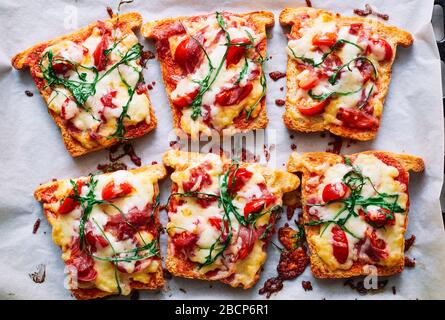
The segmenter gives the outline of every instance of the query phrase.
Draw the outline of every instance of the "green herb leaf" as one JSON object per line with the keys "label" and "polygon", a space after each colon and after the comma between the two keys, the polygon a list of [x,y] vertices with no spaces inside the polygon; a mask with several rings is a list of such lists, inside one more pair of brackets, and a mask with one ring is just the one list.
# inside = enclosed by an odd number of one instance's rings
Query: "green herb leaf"
{"label": "green herb leaf", "polygon": [[360,56],[355,58],[354,58],[348,62],[338,68],[336,72],[331,75],[328,80],[331,85],[335,85],[336,82],[341,71],[345,68],[346,68],[350,71],[351,71],[350,64],[356,61],[360,61],[369,63],[372,66],[373,70],[373,79],[377,79],[377,70],[375,66],[371,60],[364,56]]}
{"label": "green herb leaf", "polygon": [[[370,178],[363,175],[359,168],[353,165],[348,157],[344,157],[345,164],[352,168],[343,176],[342,181],[350,190],[350,194],[347,198],[335,200],[330,202],[318,204],[305,204],[309,206],[325,206],[332,203],[342,203],[343,207],[338,211],[332,219],[328,220],[316,220],[305,223],[308,226],[314,226],[323,225],[320,231],[320,235],[322,235],[331,223],[337,224],[339,226],[346,232],[355,238],[359,238],[344,226],[351,217],[358,217],[359,215],[356,209],[357,206],[363,209],[365,214],[367,211],[367,207],[372,205],[389,210],[388,216],[393,219],[393,213],[398,213],[402,214],[407,211],[398,204],[399,194],[390,194],[378,192]],[[365,198],[361,195],[364,186],[369,183],[377,194],[376,196]],[[348,212],[346,216],[340,217],[344,212]]]}
{"label": "green herb leaf", "polygon": [[[122,57],[120,61],[111,66],[109,69],[99,76],[99,73],[95,67],[89,67],[81,65],[76,65],[69,61],[65,60],[57,59],[58,63],[64,62],[73,65],[79,77],[79,80],[66,79],[62,77],[58,77],[53,68],[54,58],[51,50],[47,51],[43,56],[40,62],[40,66],[44,78],[47,82],[47,86],[52,87],[56,85],[61,85],[70,91],[79,107],[80,107],[89,112],[91,112],[85,108],[85,104],[88,98],[92,96],[96,93],[96,87],[98,82],[100,81],[114,70],[120,65],[128,63],[139,58],[142,52],[142,45],[138,43],[130,48]],[[123,122],[125,118],[129,118],[127,112],[136,88],[130,88],[125,81],[129,94],[129,98],[127,102],[123,107],[122,113],[117,120],[116,130],[110,138],[114,138],[123,139],[125,134],[125,128]],[[92,71],[94,75],[94,79],[90,82],[87,81],[87,74],[84,72],[80,73],[79,70],[84,69]],[[47,62],[47,66],[43,65],[45,60]]]}
{"label": "green herb leaf", "polygon": [[308,92],[308,94],[312,99],[320,101],[323,101],[331,97],[342,96],[346,96],[354,94],[362,90],[362,87],[361,87],[356,90],[348,92],[340,92],[336,91],[325,93],[318,95],[313,93],[312,89],[311,88]]}
{"label": "green herb leaf", "polygon": [[367,95],[365,100],[361,102],[358,106],[359,111],[360,110],[366,105],[370,98],[374,88],[374,85],[372,85]]}
{"label": "green herb leaf", "polygon": [[354,43],[344,39],[339,39],[332,45],[328,51],[323,54],[321,59],[320,62],[316,63],[313,59],[302,56],[297,56],[292,48],[288,46],[294,58],[310,65],[314,67],[317,67],[324,63],[324,62],[328,56],[339,48],[340,48],[341,44],[347,44],[352,45],[358,48],[363,52],[363,48]]}

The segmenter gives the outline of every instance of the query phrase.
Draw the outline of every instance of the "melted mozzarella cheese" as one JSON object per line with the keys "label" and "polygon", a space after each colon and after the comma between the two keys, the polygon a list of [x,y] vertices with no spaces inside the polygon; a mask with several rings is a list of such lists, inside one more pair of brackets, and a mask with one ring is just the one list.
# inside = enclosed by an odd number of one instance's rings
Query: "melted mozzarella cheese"
{"label": "melted mozzarella cheese", "polygon": [[[223,218],[225,214],[223,207],[218,205],[217,200],[205,208],[198,204],[194,198],[182,197],[183,203],[173,212],[168,212],[169,222],[167,228],[170,238],[185,231],[199,235],[196,246],[186,252],[189,260],[198,263],[204,263],[210,254],[210,247],[221,237],[221,231],[209,222],[209,218]],[[219,180],[222,173],[223,164],[220,157],[214,154],[208,154],[184,170],[177,170],[171,176],[172,181],[178,186],[178,192],[183,192],[182,183],[190,179],[191,170],[201,165],[205,162],[212,164],[212,169],[205,171],[212,177],[212,184],[199,191],[214,194],[219,194]],[[254,279],[261,266],[265,260],[266,254],[263,249],[264,241],[258,240],[249,256],[239,261],[234,265],[235,275],[232,285],[242,284],[249,285]],[[258,169],[258,164],[250,164],[245,168],[253,174],[233,199],[233,204],[242,216],[245,205],[252,199],[264,196],[258,184],[266,184],[265,178]],[[232,241],[224,253],[236,255],[239,249],[240,238],[238,236],[240,225],[234,214],[229,215],[232,234]],[[220,256],[216,261],[209,265],[196,269],[199,273],[204,274],[212,270],[226,268],[229,261],[223,261],[224,257]],[[256,221],[257,227],[266,226],[270,220],[270,213],[266,213]],[[281,204],[281,197],[274,205]]]}
{"label": "melted mozzarella cheese", "polygon": [[[330,84],[327,80],[322,80],[313,90],[314,94],[320,95],[321,94],[327,94],[334,92],[348,93],[348,95],[340,96],[337,97],[330,102],[326,108],[324,116],[326,121],[333,122],[336,120],[336,113],[340,107],[347,108],[356,106],[362,98],[362,86],[363,78],[357,67],[351,67],[351,71],[343,72],[335,85]],[[298,89],[302,92],[306,90]]]}
{"label": "melted mozzarella cheese", "polygon": [[303,57],[313,59],[317,64],[321,59],[323,54],[317,50],[312,50],[314,47],[312,43],[314,36],[318,34],[331,33],[336,33],[337,27],[335,22],[330,15],[321,14],[320,16],[316,18],[313,24],[309,27],[302,29],[302,37],[298,39],[293,39],[288,42],[288,55],[292,58],[294,54],[298,57]]}
{"label": "melted mozzarella cheese", "polygon": [[[81,63],[83,60],[84,55],[83,53],[83,49],[82,45],[80,45],[74,42],[69,40],[65,40],[58,43],[50,47],[53,52],[53,53],[57,53],[57,56],[66,60],[73,63]],[[44,52],[48,52],[47,48]]]}
{"label": "melted mozzarella cheese", "polygon": [[263,248],[264,242],[257,240],[251,252],[248,257],[242,260],[238,261],[235,265],[235,271],[233,279],[230,284],[235,287],[242,285],[245,287],[250,285],[255,282],[255,278],[258,273],[260,268],[266,260],[266,253]]}
{"label": "melted mozzarella cheese", "polygon": [[[253,89],[249,96],[236,105],[222,107],[217,105],[215,100],[217,95],[225,89],[230,89],[238,78],[244,66],[244,59],[240,60],[237,65],[228,67],[224,61],[227,48],[225,44],[227,40],[224,36],[220,36],[221,29],[214,16],[205,21],[192,24],[186,23],[186,27],[189,33],[196,32],[202,29],[206,30],[203,36],[205,40],[204,45],[212,42],[212,46],[205,48],[209,58],[215,69],[212,73],[211,79],[212,85],[203,95],[201,105],[209,106],[211,115],[210,120],[212,125],[215,129],[220,130],[231,126],[234,119],[239,115],[242,110],[254,105],[258,101],[262,94],[262,87],[258,78],[253,83]],[[199,88],[197,82],[203,79],[208,75],[210,68],[206,56],[203,62],[194,73],[190,74],[178,81],[176,87],[170,94],[171,99],[174,100],[193,92]],[[189,108],[182,111],[180,123],[183,131],[193,136],[201,132],[206,135],[211,135],[211,132],[207,124],[203,122],[201,118],[194,120],[190,117],[192,112]],[[243,38],[247,38],[248,34],[252,35],[256,43],[262,40],[261,36],[256,34],[251,28],[240,24],[236,27],[227,28],[227,31],[230,35],[231,39]],[[258,64],[248,58],[247,70],[246,75],[239,84],[242,87],[246,85],[248,76],[259,68]],[[185,38],[181,37],[173,37],[169,39],[171,52],[174,52],[177,45]],[[256,108],[252,114],[252,117],[256,117],[260,108]],[[215,76],[220,66],[221,67],[216,77]],[[202,110],[202,114],[206,111]]]}
{"label": "melted mozzarella cheese", "polygon": [[[359,154],[353,163],[362,173],[365,177],[369,177],[374,184],[375,190],[370,183],[366,183],[362,190],[362,197],[367,198],[372,197],[377,195],[376,189],[379,193],[398,194],[398,203],[402,208],[406,208],[408,197],[404,186],[394,179],[399,174],[396,168],[387,165],[373,155],[363,154]],[[311,240],[315,246],[317,254],[327,265],[331,270],[342,269],[346,270],[351,268],[354,261],[358,259],[355,246],[361,239],[365,238],[365,232],[370,226],[362,217],[350,217],[344,226],[353,234],[345,233],[348,241],[349,255],[347,261],[343,264],[339,264],[333,254],[332,246],[333,242],[331,230],[334,224],[330,224],[326,228],[322,226],[320,234],[312,235]],[[388,258],[382,259],[377,263],[381,265],[392,266],[398,263],[403,256],[403,249],[406,214],[395,213],[395,220],[396,222],[394,226],[388,225],[385,228],[375,229],[378,238],[384,240],[387,244],[386,249],[388,253]],[[328,220],[344,218],[348,215],[347,211],[340,213],[344,205],[340,202],[335,202],[324,206],[314,206],[309,209],[309,214],[316,215],[322,220]],[[325,185],[329,183],[333,183],[342,181],[342,177],[352,169],[344,164],[337,164],[325,170],[323,182],[317,188],[317,198],[321,202],[321,193]],[[362,252],[360,259],[367,261],[367,256]],[[357,212],[362,207],[356,206],[355,211]],[[370,211],[373,206],[367,206]]]}
{"label": "melted mozzarella cheese", "polygon": [[[122,183],[128,183],[133,187],[133,192],[126,196],[113,200],[113,204],[125,214],[132,208],[144,209],[148,204],[153,202],[154,194],[154,185],[159,178],[156,172],[144,171],[135,173],[121,170],[108,175],[102,175],[96,176],[97,183],[94,194],[96,199],[102,199],[102,189],[113,180],[116,186]],[[97,274],[94,284],[97,289],[112,293],[118,293],[118,282],[124,295],[130,293],[130,279],[146,283],[150,280],[151,274],[158,271],[159,261],[154,259],[147,262],[145,268],[134,274],[136,260],[132,262],[120,262],[120,266],[126,269],[127,273],[117,272],[117,280],[115,266],[111,262],[94,259],[94,267]],[[98,246],[94,255],[103,258],[113,257],[115,253],[133,250],[141,245],[136,243],[133,238],[119,240],[111,233],[104,229],[111,215],[121,214],[115,207],[105,204],[93,206],[88,220],[94,230],[94,234],[100,235],[104,234],[109,244],[105,247]],[[70,259],[73,239],[79,237],[79,224],[82,213],[80,206],[68,214],[58,215],[50,220],[54,230],[52,234],[55,243],[62,247],[64,261]],[[72,191],[72,186],[69,181],[59,181],[58,190],[55,194],[56,198],[63,199]],[[154,239],[152,234],[146,231],[139,231],[136,237],[138,243],[149,243]],[[85,185],[80,191],[80,195],[85,196],[89,189]],[[146,253],[140,252],[141,256]]]}
{"label": "melted mozzarella cheese", "polygon": [[[350,33],[350,26],[338,26],[330,15],[320,15],[311,25],[301,28],[302,38],[290,40],[288,44],[288,54],[290,58],[303,57],[313,59],[315,63],[319,63],[322,59],[323,53],[318,47],[312,45],[312,40],[316,34],[324,34],[330,32],[337,34],[337,40],[344,40],[348,41],[339,49],[335,51],[343,66],[352,61],[359,56],[364,55],[369,42],[365,37],[360,37]],[[362,100],[362,88],[367,95],[373,86],[372,81],[368,81],[363,88],[363,76],[353,61],[352,63],[342,69],[335,85],[333,85],[326,79],[322,79],[311,91],[316,95],[328,94],[334,92],[349,93],[345,95],[335,95],[325,109],[323,116],[325,122],[341,125],[341,121],[336,118],[337,113],[340,107],[345,108],[351,108],[357,106]],[[294,96],[290,96],[291,101],[296,104],[300,101],[311,100],[307,90],[298,88]],[[310,71],[306,69],[297,75],[297,80],[304,78]],[[379,116],[381,112],[381,106],[377,104],[374,110],[374,115]],[[332,75],[334,71],[325,70],[328,76]],[[377,65],[375,60],[371,54],[370,58],[374,65]],[[294,113],[297,118],[301,115],[295,110],[290,113]],[[323,64],[319,67],[323,68]]]}
{"label": "melted mozzarella cheese", "polygon": [[338,39],[343,39],[356,44],[361,47],[361,49],[355,46],[348,43],[345,44],[342,49],[337,52],[337,54],[341,60],[345,63],[355,58],[366,49],[362,42],[359,42],[359,37],[350,33],[350,26],[344,26],[339,29],[338,35]]}
{"label": "melted mozzarella cheese", "polygon": [[[106,143],[108,137],[116,131],[117,121],[123,111],[123,107],[127,104],[130,98],[127,85],[133,89],[139,81],[142,68],[137,60],[131,60],[126,64],[122,64],[110,71],[113,65],[119,62],[127,51],[139,41],[133,33],[122,35],[120,30],[114,30],[113,36],[109,41],[109,47],[114,46],[113,40],[119,42],[108,55],[108,64],[107,69],[99,72],[99,77],[104,77],[95,85],[95,93],[88,98],[83,108],[79,108],[75,102],[70,91],[60,85],[55,86],[48,100],[48,107],[58,114],[62,114],[62,106],[67,98],[71,99],[65,111],[64,118],[71,121],[75,127],[82,132],[72,134],[83,146],[88,148],[92,147],[97,143]],[[80,65],[77,72],[73,70],[68,70],[65,76],[70,80],[81,81],[80,74],[89,82],[93,82],[96,77],[94,71],[88,68],[94,67],[94,61],[93,54],[102,39],[99,28],[94,28],[90,36],[79,44],[66,40],[47,48],[44,53],[51,50],[54,56],[59,56]],[[135,93],[129,103],[127,112],[128,116],[124,120],[124,125],[129,126],[137,124],[143,121],[150,123],[149,98],[144,94]],[[111,99],[112,107],[106,107],[100,99],[114,90],[116,96]],[[92,142],[88,131],[94,132],[97,136],[105,138]]]}

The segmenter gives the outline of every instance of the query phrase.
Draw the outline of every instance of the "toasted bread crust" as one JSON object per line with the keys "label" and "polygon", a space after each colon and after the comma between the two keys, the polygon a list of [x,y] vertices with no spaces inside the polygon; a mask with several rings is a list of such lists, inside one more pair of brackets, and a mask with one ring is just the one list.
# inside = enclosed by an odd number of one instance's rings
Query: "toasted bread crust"
{"label": "toasted bread crust", "polygon": [[[11,61],[12,64],[15,69],[22,70],[27,68],[31,69],[31,73],[36,72],[32,69],[40,69],[38,65],[40,55],[44,49],[61,41],[67,40],[76,41],[81,41],[90,35],[93,29],[98,26],[98,22],[94,22],[86,27],[78,30],[70,34],[61,36],[57,38],[37,44],[14,56]],[[74,157],[77,157],[92,152],[110,147],[112,145],[119,143],[119,139],[110,139],[105,143],[93,148],[86,148],[71,136],[61,116],[48,108],[49,113],[60,130],[65,145],[70,154]],[[133,12],[119,15],[104,21],[115,23],[118,21],[118,25],[125,34],[141,27],[142,22],[142,18],[139,13]],[[146,95],[149,101],[150,123],[144,124],[143,122],[128,130],[125,136],[130,139],[139,137],[145,135],[157,127],[157,120],[148,94]],[[40,84],[32,75],[35,81],[41,95],[47,103],[52,91],[43,85],[43,78]]]}
{"label": "toasted bread crust", "polygon": [[[165,285],[165,280],[163,276],[163,271],[161,266],[156,272],[150,275],[150,279],[147,283],[143,283],[135,281],[132,282],[131,285],[132,290],[153,290],[161,288]],[[76,289],[70,290],[75,298],[78,300],[86,300],[97,299],[113,295],[108,292],[97,289],[93,289]]]}
{"label": "toasted bread crust", "polygon": [[[212,280],[217,280],[235,287],[241,287],[245,289],[253,287],[259,279],[261,272],[261,267],[256,273],[249,283],[242,284],[238,283],[234,284],[231,278],[217,276],[210,276],[198,272],[199,264],[189,261],[186,257],[174,255],[174,244],[168,236],[168,255],[166,261],[166,267],[173,275],[191,279]],[[268,182],[275,188],[280,187],[280,193],[286,193],[294,190],[298,188],[300,182],[297,176],[284,171],[269,169],[271,168],[261,167],[262,173]],[[165,153],[163,157],[163,161],[165,165],[171,167],[175,170],[186,170],[193,162],[198,162],[206,155],[201,153],[178,151],[180,150],[170,150]],[[263,245],[262,248],[265,253],[269,238],[272,234],[271,232],[268,238],[261,240]],[[231,161],[222,157],[225,162],[229,163]]]}
{"label": "toasted bread crust", "polygon": [[[392,60],[379,65],[379,77],[376,83],[379,89],[377,94],[372,101],[372,105],[382,107],[382,109],[391,78],[391,67],[395,58],[397,45],[401,45],[406,47],[412,45],[413,39],[411,34],[394,26],[388,26],[374,19],[358,17],[344,17],[338,14],[335,15],[325,10],[302,7],[297,9],[287,8],[282,11],[279,18],[280,24],[284,26],[288,25],[292,26],[291,34],[297,31],[298,26],[294,25],[297,15],[305,13],[312,12],[318,15],[323,13],[333,15],[338,22],[350,24],[353,23],[361,23],[372,28],[375,33],[390,41],[393,45],[394,54]],[[365,141],[374,139],[377,133],[378,127],[374,130],[360,130],[325,122],[322,115],[314,116],[304,116],[298,110],[297,105],[290,102],[290,97],[296,93],[298,89],[296,78],[299,73],[297,66],[297,62],[293,59],[288,57],[287,69],[286,74],[287,78],[286,85],[287,89],[286,100],[286,110],[283,116],[283,121],[288,128],[297,131],[310,133],[311,132],[329,131],[336,135],[357,140]],[[380,125],[381,115],[377,117]]]}
{"label": "toasted bread crust", "polygon": [[[181,128],[180,124],[182,113],[179,109],[175,107],[171,98],[171,93],[175,88],[169,80],[170,68],[178,69],[172,59],[163,59],[159,56],[163,78],[163,83],[166,90],[173,117],[173,126],[178,136],[183,136],[184,132]],[[266,110],[266,100],[264,96],[259,105],[261,109],[258,116],[248,121],[240,121],[235,131],[231,130],[226,134],[228,135],[232,135],[236,133],[241,133],[257,129],[262,129],[266,128],[268,121]],[[170,18],[149,22],[143,24],[141,30],[142,35],[147,38],[158,41],[156,31],[163,27],[175,23],[175,22],[192,18],[187,16],[182,16],[174,18]],[[266,28],[270,27],[274,25],[274,16],[272,12],[264,11],[259,11],[257,12],[252,12],[238,15],[238,16],[249,18],[253,20],[256,26],[261,33],[266,33]],[[264,57],[266,53],[266,46],[261,51],[261,53]],[[196,137],[192,135],[192,139],[196,139]],[[223,129],[222,133],[226,135]],[[243,113],[239,114],[244,117]]]}
{"label": "toasted bread crust", "polygon": [[[311,172],[319,174],[323,173],[323,168],[319,169],[316,167],[331,166],[337,163],[343,162],[343,156],[325,152],[309,152],[301,154],[292,153],[287,164],[288,171],[293,172],[303,172],[302,183],[302,202],[305,203],[308,195],[305,190],[305,186]],[[366,269],[366,263],[355,261],[349,270],[333,270],[329,269],[316,252],[314,242],[307,240],[310,253],[311,270],[314,276],[318,278],[348,278],[363,275],[370,273]],[[422,159],[418,157],[406,154],[399,154],[383,151],[367,151],[362,153],[367,154],[381,154],[397,160],[406,171],[420,172],[424,170],[424,163]],[[376,265],[378,276],[387,276],[402,272],[404,268],[404,258],[402,256],[399,262],[393,266],[386,266]],[[319,227],[305,226],[305,230],[308,240],[319,233]],[[309,222],[309,216],[304,208],[303,217],[305,222]],[[351,156],[355,156],[361,153],[357,153]],[[406,230],[407,219],[406,220],[405,228]]]}
{"label": "toasted bread crust", "polygon": [[[43,203],[44,213],[51,226],[53,226],[54,218],[50,212],[45,208],[47,204],[58,200],[54,194],[58,187],[59,181],[54,181],[52,182],[40,185],[35,191],[34,196],[36,200]],[[149,281],[146,283],[135,281],[130,282],[131,289],[140,289],[151,290],[160,288],[164,286],[165,282],[163,275],[162,265],[160,264],[158,269],[152,274],[150,274]],[[113,293],[108,292],[95,288],[89,288],[87,289],[81,288],[70,290],[76,299],[83,300],[95,299],[113,295]],[[165,167],[161,164],[154,165],[128,170],[129,171],[134,173],[141,172],[148,170],[159,180],[165,177],[167,173]],[[155,221],[155,225],[160,225],[159,216],[160,207],[157,207],[154,213]],[[159,191],[157,187],[155,187],[155,195],[156,197]],[[105,175],[109,175],[113,173],[106,173]],[[79,177],[78,179],[85,178],[83,177]]]}

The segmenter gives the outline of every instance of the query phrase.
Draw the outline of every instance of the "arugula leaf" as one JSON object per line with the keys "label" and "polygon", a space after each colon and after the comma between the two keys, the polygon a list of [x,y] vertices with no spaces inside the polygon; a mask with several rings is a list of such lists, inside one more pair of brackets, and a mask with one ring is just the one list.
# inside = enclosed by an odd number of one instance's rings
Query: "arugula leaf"
{"label": "arugula leaf", "polygon": [[[352,236],[357,238],[359,238],[344,226],[351,217],[358,217],[359,215],[356,211],[356,207],[360,206],[366,214],[367,207],[372,205],[386,209],[390,212],[386,216],[393,220],[393,213],[399,213],[403,214],[407,211],[398,204],[399,194],[390,194],[378,192],[370,178],[364,175],[359,168],[353,165],[349,158],[344,157],[345,164],[353,169],[343,176],[342,181],[349,189],[350,193],[349,197],[319,204],[306,204],[309,206],[325,206],[331,203],[343,203],[344,206],[338,211],[332,219],[326,220],[316,220],[305,223],[308,226],[314,226],[323,225],[319,235],[322,235],[331,223],[337,224],[339,226],[346,232]],[[377,194],[376,196],[366,198],[361,195],[363,188],[368,182]],[[339,218],[343,212],[347,212],[346,216],[342,218]]]}
{"label": "arugula leaf", "polygon": [[[122,64],[127,64],[132,61],[138,59],[142,53],[142,44],[136,43],[122,56],[121,60],[114,64],[110,68],[100,75],[96,68],[80,65],[60,58],[54,59],[53,54],[51,50],[47,51],[42,57],[39,64],[44,78],[47,82],[47,86],[52,87],[60,85],[69,90],[74,98],[77,105],[86,111],[90,113],[92,112],[84,107],[88,98],[96,94],[96,86],[101,80]],[[124,82],[126,84],[129,94],[129,99],[124,106],[121,114],[117,121],[117,127],[115,133],[110,138],[114,138],[123,139],[125,134],[125,128],[123,124],[123,120],[128,117],[127,111],[133,97],[136,88],[131,88]],[[80,80],[66,79],[57,75],[53,68],[53,64],[56,60],[59,63],[66,63],[72,65],[78,75],[79,79]],[[80,73],[79,69],[89,70],[93,72],[94,78],[92,81],[87,81],[87,74],[84,72]],[[43,65],[46,60],[47,66]]]}
{"label": "arugula leaf", "polygon": [[366,105],[369,100],[369,98],[370,98],[374,88],[374,85],[372,85],[367,95],[365,100],[361,102],[358,106],[359,111],[360,110]]}
{"label": "arugula leaf", "polygon": [[332,45],[328,51],[323,54],[321,59],[320,62],[316,63],[313,59],[302,56],[297,56],[292,48],[288,46],[294,58],[297,59],[314,67],[317,67],[324,63],[324,62],[328,56],[339,48],[340,48],[342,44],[347,44],[352,45],[358,48],[362,51],[364,50],[363,48],[354,43],[344,39],[339,39]]}
{"label": "arugula leaf", "polygon": [[[95,219],[93,218],[92,220],[93,222],[100,231],[102,235],[106,240],[110,246],[114,255],[116,255],[116,252],[114,247],[108,237],[104,231],[99,225]],[[122,290],[120,286],[120,282],[118,270],[117,266],[117,262],[113,262],[114,268],[114,273],[115,279],[117,286],[119,295],[120,293],[121,295]]]}
{"label": "arugula leaf", "polygon": [[[204,262],[199,267],[203,267],[211,264],[215,262],[217,258],[224,254],[224,252],[230,244],[230,242],[233,236],[231,217],[233,215],[240,225],[250,228],[256,228],[256,223],[259,218],[267,214],[278,214],[281,209],[281,206],[274,206],[267,210],[253,214],[249,214],[247,218],[240,214],[237,207],[234,205],[233,200],[234,196],[229,191],[233,186],[236,180],[232,178],[231,185],[229,185],[229,178],[232,172],[235,178],[239,167],[239,163],[235,162],[229,168],[226,172],[219,177],[219,194],[214,194],[202,192],[176,192],[171,194],[167,202],[167,205],[171,200],[171,198],[176,196],[183,197],[193,197],[198,199],[202,199],[206,197],[214,198],[218,200],[218,206],[223,208],[224,214],[221,223],[221,233],[214,243],[209,247],[209,253],[205,258]],[[270,230],[273,226],[273,224],[269,224],[259,238],[260,240],[265,238]],[[227,237],[223,240],[223,235],[227,230]],[[180,227],[174,227],[176,228],[183,229]]]}
{"label": "arugula leaf", "polygon": [[335,85],[336,82],[341,71],[345,68],[346,68],[350,71],[352,71],[350,67],[351,63],[356,61],[360,61],[369,63],[372,66],[373,70],[373,79],[377,79],[377,70],[375,66],[372,61],[368,58],[364,56],[360,56],[352,59],[348,62],[338,68],[335,73],[334,73],[329,77],[328,81],[331,85]]}
{"label": "arugula leaf", "polygon": [[243,67],[240,73],[238,78],[234,84],[237,85],[240,83],[247,74],[248,68],[248,64],[247,55],[245,52],[244,57],[244,62]]}
{"label": "arugula leaf", "polygon": [[313,93],[313,92],[311,88],[308,92],[308,94],[312,99],[320,101],[323,101],[331,97],[340,96],[346,96],[354,94],[362,90],[362,87],[361,87],[356,90],[347,92],[342,92],[334,91],[318,95]]}
{"label": "arugula leaf", "polygon": [[247,110],[246,115],[246,120],[249,120],[253,111],[254,111],[256,107],[260,104],[261,100],[265,97],[267,89],[267,86],[266,77],[262,66],[262,72],[260,80],[260,84],[262,87],[262,92],[260,96],[254,104]]}

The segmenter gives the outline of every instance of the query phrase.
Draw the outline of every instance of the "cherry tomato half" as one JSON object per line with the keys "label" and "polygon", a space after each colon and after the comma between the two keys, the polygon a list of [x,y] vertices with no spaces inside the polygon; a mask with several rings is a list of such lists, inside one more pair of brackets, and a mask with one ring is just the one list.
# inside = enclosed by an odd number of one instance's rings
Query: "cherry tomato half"
{"label": "cherry tomato half", "polygon": [[325,46],[330,47],[336,43],[337,39],[337,34],[332,32],[327,32],[329,33],[317,34],[315,35],[312,41],[312,44],[316,46]]}
{"label": "cherry tomato half", "polygon": [[131,193],[133,189],[133,188],[130,184],[125,182],[120,184],[116,186],[113,180],[106,184],[102,191],[102,199],[104,200],[108,200],[127,195]]}
{"label": "cherry tomato half", "polygon": [[312,116],[317,115],[323,112],[325,108],[328,104],[329,104],[330,100],[329,98],[322,101],[318,101],[310,99],[308,100],[304,100],[300,101],[297,107],[300,113],[306,116]]}
{"label": "cherry tomato half", "polygon": [[[246,51],[246,45],[250,43],[250,40],[246,38],[238,38],[230,40],[232,41],[229,43],[233,45],[228,47],[226,58],[226,66],[229,67],[232,65],[236,65],[243,57]],[[243,44],[241,45],[238,44]]]}
{"label": "cherry tomato half", "polygon": [[345,184],[341,182],[336,182],[338,183],[330,183],[325,186],[322,193],[322,198],[324,202],[328,202],[338,200],[343,198],[346,194],[348,190],[348,188]]}

